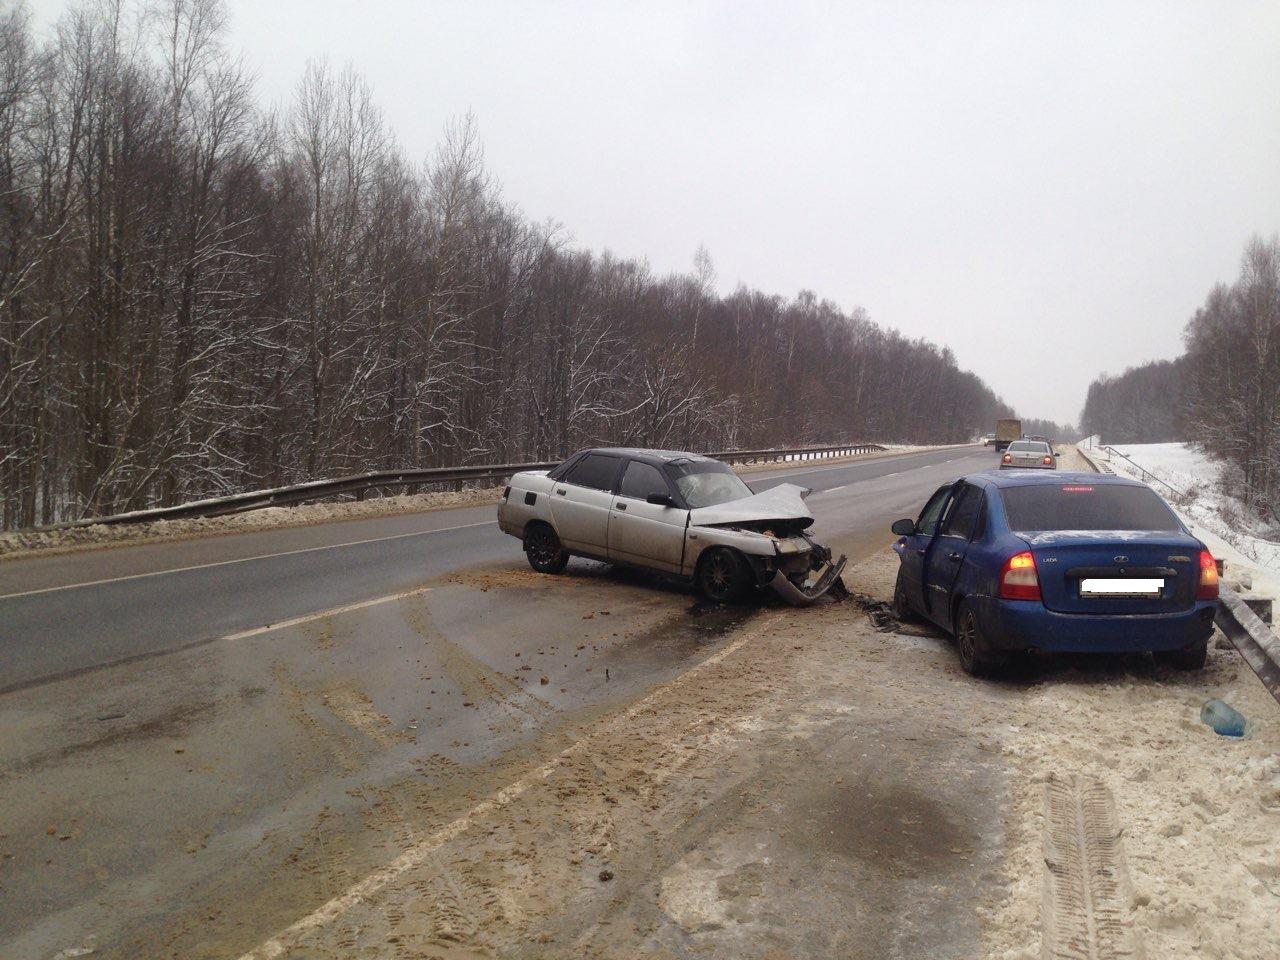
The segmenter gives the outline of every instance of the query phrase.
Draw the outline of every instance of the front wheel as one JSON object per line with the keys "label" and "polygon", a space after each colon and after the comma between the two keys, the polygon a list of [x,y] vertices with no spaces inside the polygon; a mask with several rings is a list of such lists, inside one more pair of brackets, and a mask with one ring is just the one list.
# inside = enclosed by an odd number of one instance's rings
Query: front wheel
{"label": "front wheel", "polygon": [[1157,664],[1179,670],[1193,671],[1203,669],[1207,659],[1208,640],[1204,639],[1179,650],[1154,652],[1153,656]]}
{"label": "front wheel", "polygon": [[1003,666],[1005,659],[997,650],[993,649],[983,634],[975,610],[966,602],[961,605],[956,617],[955,641],[961,665],[965,672],[976,677],[985,677],[990,676]]}
{"label": "front wheel", "polygon": [[908,623],[919,619],[910,605],[903,577],[902,567],[900,567],[897,575],[893,598],[893,612],[899,622]]}
{"label": "front wheel", "polygon": [[553,574],[560,573],[567,565],[569,554],[565,551],[557,534],[548,524],[538,522],[525,531],[524,546],[529,565],[537,572]]}
{"label": "front wheel", "polygon": [[713,548],[702,560],[698,567],[697,584],[700,591],[707,599],[720,603],[733,602],[744,595],[750,583],[750,575],[745,561],[736,551],[726,548]]}

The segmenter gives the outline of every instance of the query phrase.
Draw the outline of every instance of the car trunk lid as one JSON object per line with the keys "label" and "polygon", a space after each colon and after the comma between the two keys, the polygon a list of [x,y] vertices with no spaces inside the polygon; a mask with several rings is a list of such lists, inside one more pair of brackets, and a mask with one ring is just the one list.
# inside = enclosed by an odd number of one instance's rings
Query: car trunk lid
{"label": "car trunk lid", "polygon": [[1165,531],[1055,531],[1020,535],[1028,544],[1034,557],[1044,607],[1057,612],[1083,614],[1149,614],[1174,612],[1192,608],[1199,574],[1199,543],[1185,533]]}

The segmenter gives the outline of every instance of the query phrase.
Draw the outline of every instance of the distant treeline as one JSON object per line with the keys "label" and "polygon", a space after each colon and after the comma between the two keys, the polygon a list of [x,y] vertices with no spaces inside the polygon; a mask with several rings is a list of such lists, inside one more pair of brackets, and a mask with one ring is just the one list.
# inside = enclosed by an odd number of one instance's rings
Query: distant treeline
{"label": "distant treeline", "polygon": [[1103,375],[1090,385],[1082,415],[1082,429],[1087,435],[1099,434],[1106,443],[1147,443],[1179,441],[1186,438],[1184,382],[1185,360],[1180,358],[1174,361],[1157,361],[1129,369],[1117,376]]}
{"label": "distant treeline", "polygon": [[1022,433],[1026,436],[1043,436],[1052,441],[1070,442],[1080,439],[1081,435],[1079,429],[1074,425],[1041,419],[1021,417]]}
{"label": "distant treeline", "polygon": [[1267,516],[1276,517],[1280,503],[1280,236],[1269,240],[1253,239],[1244,252],[1240,275],[1233,283],[1216,285],[1184,331],[1185,354],[1177,360],[1147,364],[1115,377],[1103,377],[1090,387],[1081,426],[1088,433],[1099,433],[1107,443],[1189,440],[1238,469],[1240,488],[1231,492],[1251,502]]}
{"label": "distant treeline", "polygon": [[552,458],[598,441],[708,449],[849,439],[942,442],[963,440],[1009,410],[977,376],[959,369],[951,352],[876,326],[861,309],[846,311],[807,292],[791,300],[744,288],[717,296],[711,259],[701,250],[689,275],[655,276],[644,263],[572,250],[555,227],[531,222],[503,198],[485,170],[475,127],[469,118],[449,127],[437,152],[423,163],[405,157],[359,75],[312,64],[282,113],[259,109],[246,68],[223,47],[223,0],[163,0],[157,3],[89,2],[66,13],[50,43],[36,42],[23,5],[0,15],[0,498],[5,529],[370,469]]}

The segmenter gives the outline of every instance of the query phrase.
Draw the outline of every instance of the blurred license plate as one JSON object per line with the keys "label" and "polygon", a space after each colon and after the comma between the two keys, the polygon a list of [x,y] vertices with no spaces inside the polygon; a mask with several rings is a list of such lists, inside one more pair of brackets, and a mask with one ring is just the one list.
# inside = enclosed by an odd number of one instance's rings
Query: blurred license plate
{"label": "blurred license plate", "polygon": [[1120,578],[1086,578],[1081,581],[1080,590],[1081,597],[1158,596],[1162,593],[1164,586],[1164,579]]}

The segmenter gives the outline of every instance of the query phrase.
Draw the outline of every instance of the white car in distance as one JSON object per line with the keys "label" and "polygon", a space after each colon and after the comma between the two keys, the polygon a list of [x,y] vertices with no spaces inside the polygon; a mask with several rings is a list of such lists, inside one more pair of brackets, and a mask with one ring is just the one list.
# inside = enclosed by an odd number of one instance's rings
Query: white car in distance
{"label": "white car in distance", "polygon": [[550,471],[526,471],[513,475],[498,507],[498,523],[504,532],[522,540],[529,564],[540,573],[559,573],[573,556],[646,569],[693,583],[706,598],[722,603],[740,598],[753,588],[768,586],[793,605],[807,605],[833,588],[844,592],[840,576],[846,558],[833,559],[831,551],[814,541],[807,531],[815,519],[803,500],[809,491],[793,484],[781,484],[757,494],[724,462],[687,452],[623,448],[594,448],[579,452]]}

